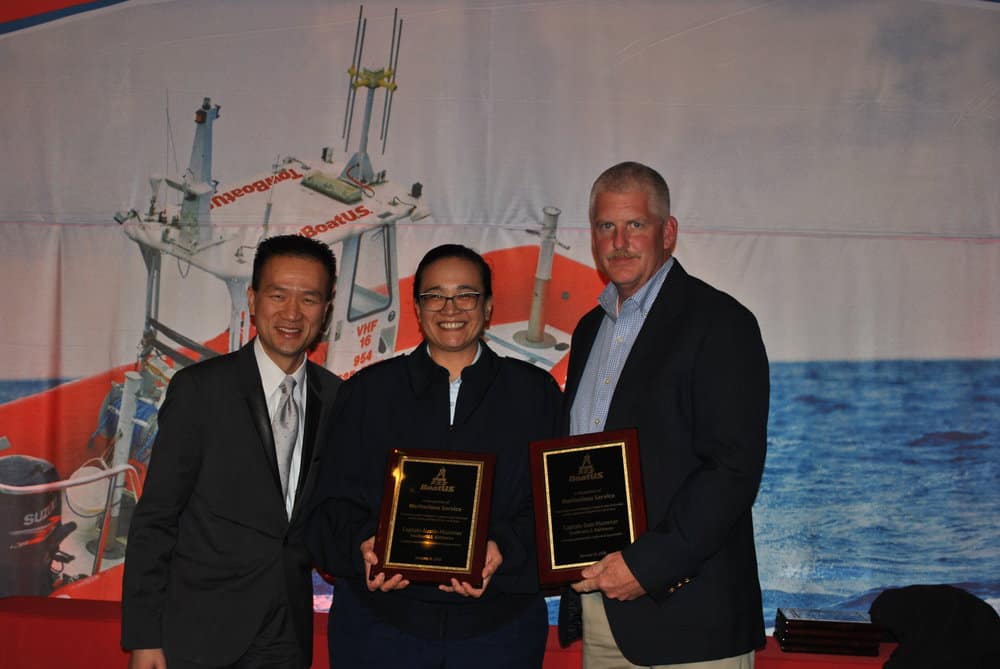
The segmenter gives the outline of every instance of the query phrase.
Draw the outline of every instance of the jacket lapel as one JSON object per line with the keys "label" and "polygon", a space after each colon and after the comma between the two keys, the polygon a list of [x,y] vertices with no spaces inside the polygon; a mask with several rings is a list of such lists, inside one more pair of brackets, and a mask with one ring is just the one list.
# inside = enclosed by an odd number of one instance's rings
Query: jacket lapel
{"label": "jacket lapel", "polygon": [[635,341],[620,375],[609,409],[605,429],[615,429],[621,427],[634,427],[638,422],[639,400],[651,383],[650,375],[657,373],[664,368],[664,360],[675,352],[672,342],[677,332],[676,324],[684,308],[688,276],[676,258]]}
{"label": "jacket lapel", "polygon": [[259,445],[264,451],[265,459],[271,472],[276,487],[280,491],[281,487],[274,442],[269,415],[253,348],[253,340],[240,349],[238,360],[239,360],[240,386],[254,426],[260,438]]}
{"label": "jacket lapel", "polygon": [[319,446],[318,439],[324,436],[319,428],[321,424],[325,424],[325,407],[322,399],[326,390],[323,386],[321,375],[314,370],[313,364],[307,361],[306,366],[307,388],[305,422],[298,483],[292,513],[293,518],[297,516],[311,486],[316,474],[313,466],[313,458]]}

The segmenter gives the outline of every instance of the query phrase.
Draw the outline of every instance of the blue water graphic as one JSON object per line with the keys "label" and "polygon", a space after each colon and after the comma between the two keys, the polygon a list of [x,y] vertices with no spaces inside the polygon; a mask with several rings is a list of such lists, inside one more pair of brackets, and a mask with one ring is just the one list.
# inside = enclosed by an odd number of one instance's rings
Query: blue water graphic
{"label": "blue water graphic", "polygon": [[[55,387],[72,380],[71,378],[55,378],[53,379],[0,380],[0,404],[2,404],[24,397],[48,390]],[[2,434],[2,426],[0,426],[0,434]]]}
{"label": "blue water graphic", "polygon": [[[1000,360],[772,363],[771,370],[772,391],[767,464],[754,512],[765,625],[772,628],[777,607],[835,608],[867,611],[873,599],[885,588],[921,583],[956,584],[1000,609]],[[317,578],[317,610],[329,608],[331,587]],[[550,624],[557,622],[558,599],[549,598]]]}
{"label": "blue water graphic", "polygon": [[767,465],[754,511],[760,574],[767,626],[772,626],[778,605],[867,610],[872,599],[885,588],[920,583],[954,583],[997,606],[1000,601],[1000,360],[902,361],[773,363]]}

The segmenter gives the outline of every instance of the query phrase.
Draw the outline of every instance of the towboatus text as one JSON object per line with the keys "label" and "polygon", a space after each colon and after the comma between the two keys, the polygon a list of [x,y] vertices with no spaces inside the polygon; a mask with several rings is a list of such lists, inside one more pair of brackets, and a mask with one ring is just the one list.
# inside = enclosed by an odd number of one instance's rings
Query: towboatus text
{"label": "towboatus text", "polygon": [[286,168],[275,174],[230,190],[215,196],[211,198],[211,209],[215,209],[234,202],[239,198],[255,192],[266,192],[275,184],[290,179],[302,179],[303,175],[293,168]]}
{"label": "towboatus text", "polygon": [[352,209],[342,212],[326,222],[315,225],[308,225],[303,227],[299,230],[299,234],[308,237],[313,237],[319,234],[327,232],[345,224],[356,221],[372,213],[365,205],[358,205]]}

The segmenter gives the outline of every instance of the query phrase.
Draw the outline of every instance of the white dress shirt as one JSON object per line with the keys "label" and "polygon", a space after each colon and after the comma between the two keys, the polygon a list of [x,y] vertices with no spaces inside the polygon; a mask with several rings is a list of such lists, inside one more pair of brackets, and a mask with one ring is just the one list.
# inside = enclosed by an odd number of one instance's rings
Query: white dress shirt
{"label": "white dress shirt", "polygon": [[[305,420],[306,376],[306,359],[291,375],[297,381],[293,393],[299,412],[298,433],[292,452],[285,503],[286,511],[289,517],[291,516],[300,473]],[[273,422],[281,396],[279,387],[286,376],[285,372],[280,368],[267,356],[258,337],[254,342],[254,351],[266,401],[270,421]]]}

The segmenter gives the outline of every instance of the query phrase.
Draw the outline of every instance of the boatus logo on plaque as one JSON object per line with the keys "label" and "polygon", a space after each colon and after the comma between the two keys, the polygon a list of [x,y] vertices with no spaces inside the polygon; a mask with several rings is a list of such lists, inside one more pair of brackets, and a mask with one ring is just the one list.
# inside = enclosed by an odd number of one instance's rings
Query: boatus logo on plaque
{"label": "boatus logo on plaque", "polygon": [[388,579],[398,572],[411,581],[448,584],[453,577],[481,588],[496,456],[485,453],[394,449],[389,456],[374,550],[380,562],[371,571],[372,577],[383,571]]}
{"label": "boatus logo on plaque", "polygon": [[645,506],[639,460],[637,431],[628,429],[531,442],[531,468],[535,511],[539,580],[543,588],[581,580],[581,569],[598,561],[605,555],[629,546],[646,529]]}
{"label": "boatus logo on plaque", "polygon": [[435,477],[431,480],[430,484],[424,483],[420,484],[420,489],[423,491],[428,491],[445,492],[449,493],[454,492],[454,486],[450,486],[448,483],[446,471],[446,467],[442,466]]}

